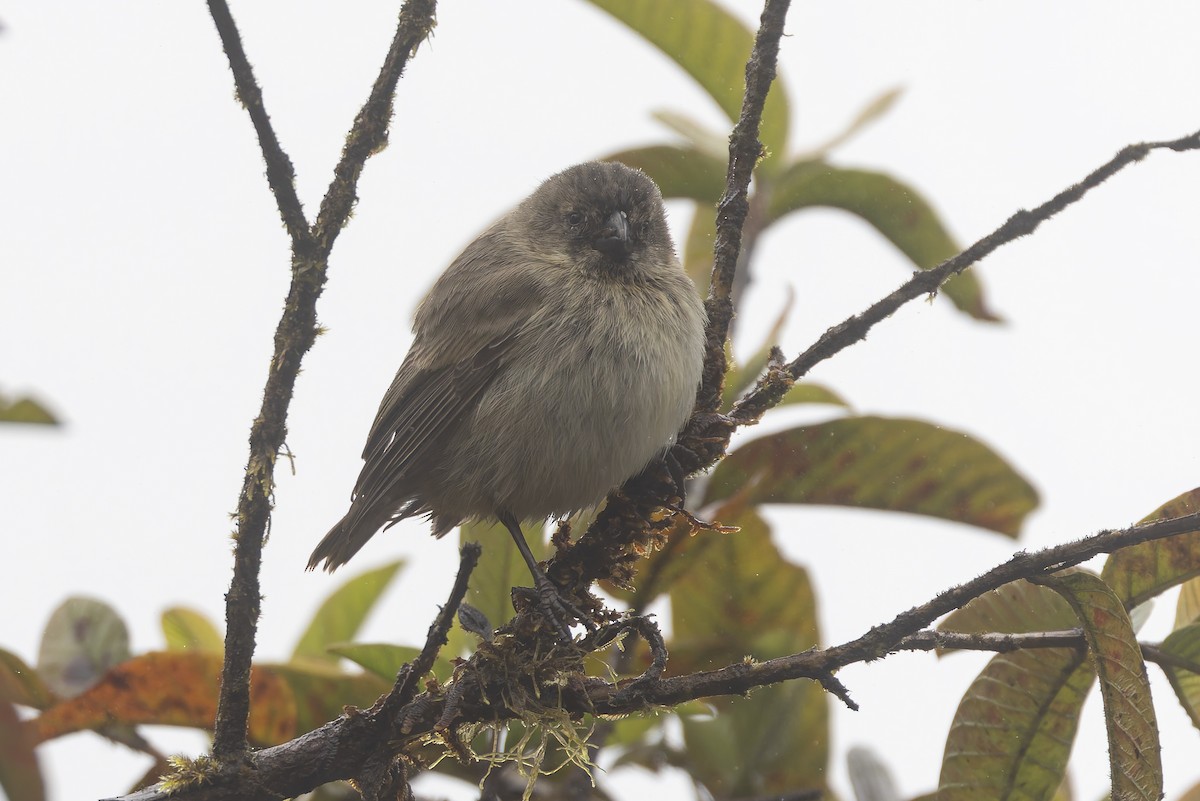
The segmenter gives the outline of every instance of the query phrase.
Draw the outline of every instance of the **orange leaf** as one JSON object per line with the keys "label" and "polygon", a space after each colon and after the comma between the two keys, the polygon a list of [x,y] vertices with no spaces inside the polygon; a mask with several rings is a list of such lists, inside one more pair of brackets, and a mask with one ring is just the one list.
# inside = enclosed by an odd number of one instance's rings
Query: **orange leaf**
{"label": "orange leaf", "polygon": [[[73,732],[113,724],[147,724],[174,725],[209,729],[215,717],[222,658],[214,653],[146,653],[111,668],[95,685],[82,693],[48,708],[29,724],[37,743]],[[254,668],[251,677],[252,710],[248,732],[252,743],[265,746],[282,742],[294,735],[296,727],[295,701],[289,685],[270,668]]]}

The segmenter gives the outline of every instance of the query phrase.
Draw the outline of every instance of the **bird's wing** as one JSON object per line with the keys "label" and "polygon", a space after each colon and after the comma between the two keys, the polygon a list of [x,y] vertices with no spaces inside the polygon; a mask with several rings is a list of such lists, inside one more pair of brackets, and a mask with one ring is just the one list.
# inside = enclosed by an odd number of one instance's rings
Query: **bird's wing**
{"label": "bird's wing", "polygon": [[503,370],[540,302],[542,291],[536,279],[536,269],[503,269],[514,260],[497,225],[477,239],[445,272],[418,313],[416,328],[417,338],[381,404],[364,449],[365,464],[355,488],[355,501],[368,508],[379,502],[394,503],[413,465],[420,463],[430,447],[455,430],[473,410],[485,389]]}

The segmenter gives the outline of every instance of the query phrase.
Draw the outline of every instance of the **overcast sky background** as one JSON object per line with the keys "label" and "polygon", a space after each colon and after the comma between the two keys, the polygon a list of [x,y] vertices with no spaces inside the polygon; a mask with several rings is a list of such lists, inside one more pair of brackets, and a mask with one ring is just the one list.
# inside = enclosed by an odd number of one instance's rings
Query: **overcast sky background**
{"label": "overcast sky background", "polygon": [[[2,13],[0,76],[0,392],[35,392],[67,421],[62,429],[0,429],[0,525],[5,551],[0,644],[33,662],[46,617],[70,593],[102,597],[126,615],[136,653],[162,647],[159,614],[173,604],[194,607],[221,621],[230,568],[228,531],[288,275],[288,245],[265,181],[257,145],[203,3],[12,0]],[[1123,173],[1030,238],[1005,248],[981,266],[990,302],[1008,324],[986,327],[955,313],[945,301],[911,303],[860,344],[818,367],[811,377],[842,392],[860,412],[922,417],[970,433],[995,447],[1035,483],[1044,500],[1017,544],[979,530],[895,515],[812,509],[772,511],[785,552],[814,571],[826,641],[841,642],[1024,548],[1037,548],[1130,523],[1199,482],[1196,317],[1200,280],[1200,153],[1159,153]],[[306,574],[302,568],[315,542],[344,511],[374,408],[409,344],[409,318],[420,295],[470,238],[553,171],[620,148],[671,140],[650,111],[677,108],[723,131],[729,124],[685,74],[605,14],[577,1],[444,2],[434,39],[421,49],[400,86],[390,148],[368,162],[354,219],[338,241],[318,317],[329,330],[306,359],[288,427],[297,474],[281,469],[272,536],[266,551],[259,657],[285,659],[318,602],[351,574],[403,555],[411,564],[362,636],[416,644],[452,581],[456,549],[407,524],[373,540],[344,575]],[[964,244],[1081,178],[1127,142],[1176,137],[1200,128],[1200,4],[1053,3],[862,2],[795,4],[779,61],[793,100],[792,149],[799,152],[840,131],[865,103],[897,84],[907,91],[893,111],[834,155],[836,164],[888,170],[922,190]],[[394,28],[394,2],[233,1],[233,10],[310,217],[326,188],[347,127],[366,94]],[[790,286],[797,304],[781,344],[788,354],[898,285],[909,268],[870,228],[840,213],[815,212],[793,218],[763,240],[742,321],[742,353],[753,347]],[[956,702],[987,658],[968,654],[940,661],[924,654],[896,656],[840,674],[863,711],[834,711],[833,783],[849,799],[842,758],[851,744],[871,745],[891,766],[904,795],[932,790]],[[146,769],[146,760],[85,732],[41,751],[55,800],[117,794]],[[1170,798],[1200,779],[1196,733],[1152,665]],[[1099,698],[1092,694],[1077,741],[1073,775],[1080,800],[1106,792],[1107,765]],[[618,797],[689,797],[685,781],[633,772],[611,786]],[[150,734],[167,749],[200,749],[198,735],[157,728]],[[1174,593],[1163,598],[1143,637],[1163,637],[1173,617]],[[753,25],[757,3],[727,3]],[[672,209],[677,238],[689,218],[683,204]],[[470,799],[476,790],[438,786],[435,791]]]}

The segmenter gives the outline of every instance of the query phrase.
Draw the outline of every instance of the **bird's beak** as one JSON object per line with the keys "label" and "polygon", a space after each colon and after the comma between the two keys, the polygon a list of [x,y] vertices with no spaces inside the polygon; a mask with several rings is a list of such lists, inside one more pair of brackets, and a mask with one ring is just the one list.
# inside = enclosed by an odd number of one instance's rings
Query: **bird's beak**
{"label": "bird's beak", "polygon": [[594,243],[595,247],[607,256],[614,258],[623,258],[629,254],[629,228],[626,213],[622,211],[615,211],[606,220]]}

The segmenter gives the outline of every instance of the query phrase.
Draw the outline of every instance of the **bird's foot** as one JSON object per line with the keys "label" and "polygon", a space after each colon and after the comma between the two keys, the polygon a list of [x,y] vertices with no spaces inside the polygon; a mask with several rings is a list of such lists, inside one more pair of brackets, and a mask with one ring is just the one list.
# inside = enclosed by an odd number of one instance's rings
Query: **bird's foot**
{"label": "bird's foot", "polygon": [[595,631],[596,625],[589,615],[582,611],[559,590],[540,570],[535,576],[535,588],[513,587],[514,595],[524,596],[532,600],[536,597],[536,603],[545,618],[556,630],[561,641],[565,643],[574,642],[570,627],[573,621],[577,621],[589,631]]}

